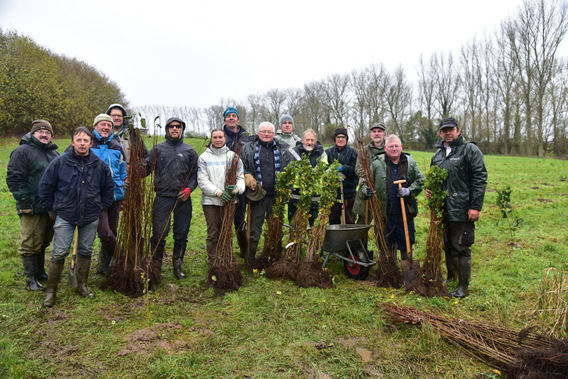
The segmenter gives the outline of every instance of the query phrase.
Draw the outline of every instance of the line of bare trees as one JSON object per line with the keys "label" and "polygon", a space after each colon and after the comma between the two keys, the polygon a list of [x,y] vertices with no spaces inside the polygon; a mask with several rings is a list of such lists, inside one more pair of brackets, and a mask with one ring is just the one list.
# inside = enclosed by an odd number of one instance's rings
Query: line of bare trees
{"label": "line of bare trees", "polygon": [[207,135],[212,128],[223,126],[222,113],[226,106],[237,106],[242,123],[252,134],[260,122],[266,120],[276,123],[282,114],[289,113],[294,117],[297,133],[311,127],[318,132],[320,139],[328,142],[337,126],[350,126],[356,131],[365,132],[370,124],[381,121],[387,124],[388,132],[398,134],[406,146],[417,149],[431,149],[437,139],[437,125],[440,119],[450,115],[458,119],[466,138],[476,141],[483,150],[489,153],[519,154],[543,156],[547,151],[564,157],[568,152],[568,59],[558,53],[568,29],[567,2],[560,0],[526,0],[514,16],[503,21],[495,32],[473,40],[462,47],[459,53],[435,53],[419,60],[415,82],[411,82],[402,66],[389,73],[382,64],[376,64],[344,74],[333,74],[324,79],[306,83],[302,88],[272,89],[263,94],[251,94],[243,100],[221,99],[220,104],[203,109],[188,107],[136,107],[133,113],[149,118],[155,115],[166,117],[174,115],[184,118],[191,134]]}

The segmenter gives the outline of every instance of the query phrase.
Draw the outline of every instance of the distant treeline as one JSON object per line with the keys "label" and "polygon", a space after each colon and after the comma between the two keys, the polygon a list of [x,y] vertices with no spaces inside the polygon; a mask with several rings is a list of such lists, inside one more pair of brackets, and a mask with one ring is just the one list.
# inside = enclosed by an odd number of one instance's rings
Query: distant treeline
{"label": "distant treeline", "polygon": [[104,111],[108,105],[119,102],[127,106],[125,98],[118,85],[96,69],[82,61],[55,54],[37,44],[29,38],[12,31],[4,31],[0,28],[0,135],[6,136],[21,135],[30,130],[32,120],[41,118],[47,120],[54,126],[56,135],[67,135],[75,126],[82,125],[90,127],[95,116]]}

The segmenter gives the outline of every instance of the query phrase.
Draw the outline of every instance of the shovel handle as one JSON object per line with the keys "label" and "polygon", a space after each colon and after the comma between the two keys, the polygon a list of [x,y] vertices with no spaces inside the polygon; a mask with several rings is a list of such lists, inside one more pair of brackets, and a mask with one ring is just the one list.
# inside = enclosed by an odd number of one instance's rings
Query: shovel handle
{"label": "shovel handle", "polygon": [[78,246],[78,228],[76,225],[74,236],[74,240],[72,256],[71,264],[71,268],[74,269],[75,263],[75,258],[77,254]]}
{"label": "shovel handle", "polygon": [[[404,227],[406,244],[407,252],[409,257],[411,257],[411,248],[410,244],[408,226],[404,198],[400,196],[401,207],[403,218]],[[397,184],[399,189],[402,188],[402,184],[408,182],[405,180],[397,180],[399,181],[394,181],[393,184]]]}

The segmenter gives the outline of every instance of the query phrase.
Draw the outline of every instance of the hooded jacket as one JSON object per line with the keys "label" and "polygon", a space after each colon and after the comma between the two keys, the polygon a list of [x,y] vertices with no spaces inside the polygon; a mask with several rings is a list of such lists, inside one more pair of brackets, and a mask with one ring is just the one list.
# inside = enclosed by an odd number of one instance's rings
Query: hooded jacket
{"label": "hooded jacket", "polygon": [[127,163],[130,163],[130,159],[131,151],[139,146],[142,148],[142,158],[145,159],[148,153],[148,150],[141,137],[138,130],[133,127],[129,128],[128,114],[125,108],[120,104],[111,104],[105,112],[106,114],[110,116],[111,110],[117,108],[122,111],[124,119],[123,124],[116,131],[113,125],[113,130],[114,138],[123,145],[123,147]]}
{"label": "hooded jacket", "polygon": [[483,205],[486,185],[488,176],[484,161],[483,155],[479,148],[472,142],[466,141],[461,134],[458,138],[450,144],[451,151],[446,157],[446,151],[441,140],[436,146],[437,150],[431,161],[431,165],[435,165],[448,171],[448,176],[443,185],[443,189],[448,191],[448,196],[445,201],[446,209],[446,213],[445,220],[452,222],[468,222],[468,209],[482,210]]}
{"label": "hooded jacket", "polygon": [[296,160],[301,159],[303,155],[307,155],[313,168],[316,166],[318,158],[322,158],[327,163],[327,156],[323,148],[322,144],[318,141],[316,141],[316,144],[310,154],[308,156],[308,151],[305,149],[303,144],[299,144],[292,149],[296,154],[299,158],[299,159],[293,154],[292,154]]}
{"label": "hooded jacket", "polygon": [[324,151],[327,156],[328,164],[332,164],[336,160],[338,160],[342,167],[342,172],[346,177],[343,183],[344,192],[355,192],[359,181],[359,178],[355,172],[355,168],[358,156],[357,150],[352,145],[347,145],[340,151],[335,144]]}
{"label": "hooded jacket", "polygon": [[60,218],[72,224],[80,226],[96,221],[104,209],[108,209],[113,202],[114,190],[114,184],[109,167],[93,152],[89,152],[89,156],[81,157],[72,152],[68,152],[58,157],[50,163],[40,181],[38,193],[44,208],[48,211],[54,210]]}
{"label": "hooded jacket", "polygon": [[20,215],[20,199],[27,198],[33,207],[34,214],[43,213],[47,213],[47,211],[42,205],[38,193],[38,188],[40,180],[50,162],[54,160],[59,154],[57,151],[57,146],[52,142],[45,144],[41,142],[28,132],[24,135],[20,141],[20,146],[10,153],[10,159],[7,170],[6,183],[16,202],[16,209]]}
{"label": "hooded jacket", "polygon": [[[189,188],[192,193],[197,186],[197,165],[198,157],[194,148],[183,142],[183,136],[186,125],[180,118],[172,117],[166,121],[166,132],[165,141],[154,146],[150,151],[146,159],[146,174],[154,173],[154,185],[157,196],[176,197],[185,188]],[[169,125],[174,121],[179,122],[182,126],[180,138],[173,140],[169,135],[168,131]]]}
{"label": "hooded jacket", "polygon": [[[212,146],[208,148],[199,156],[197,178],[198,184],[202,191],[202,205],[211,205],[220,206],[224,205],[223,201],[217,197],[218,191],[224,191],[226,187],[225,181],[227,172],[231,166],[235,155],[225,144],[224,146],[218,149]],[[239,160],[237,172],[237,179],[236,184],[240,194],[244,193],[245,187],[243,165],[241,159],[237,158]]]}

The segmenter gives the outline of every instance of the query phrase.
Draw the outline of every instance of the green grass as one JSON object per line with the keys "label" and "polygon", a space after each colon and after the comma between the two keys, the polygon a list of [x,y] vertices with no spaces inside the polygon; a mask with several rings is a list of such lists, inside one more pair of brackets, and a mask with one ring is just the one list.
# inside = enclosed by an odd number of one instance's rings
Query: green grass
{"label": "green grass", "polygon": [[[385,321],[378,303],[391,302],[441,310],[456,317],[475,317],[520,329],[528,325],[540,325],[547,329],[552,324],[535,316],[538,292],[544,272],[549,267],[568,271],[568,234],[565,224],[568,207],[568,169],[566,161],[548,159],[486,156],[489,179],[484,209],[477,225],[470,296],[462,300],[428,299],[399,290],[377,288],[372,281],[377,272],[374,267],[368,281],[358,282],[346,278],[340,261],[331,259],[329,269],[334,275],[335,288],[328,290],[300,288],[293,283],[267,279],[258,274],[248,276],[239,291],[218,298],[206,284],[205,223],[200,204],[201,193],[198,189],[192,195],[194,211],[184,269],[188,278],[181,282],[174,278],[170,263],[172,240],[169,236],[163,282],[148,295],[135,299],[98,289],[101,277],[95,275],[96,257],[89,277],[89,286],[96,298],[84,299],[67,287],[65,274],[61,281],[55,308],[41,308],[44,294],[25,291],[20,257],[17,253],[19,231],[14,202],[4,183],[9,153],[17,146],[17,139],[0,140],[0,338],[0,377],[150,377],[159,378],[196,377],[317,377],[452,378],[493,377],[492,369],[455,349],[431,331]],[[512,217],[525,220],[514,231],[506,220],[501,220],[495,190],[511,186]],[[427,213],[422,204],[417,222],[416,258],[423,258],[428,225]],[[412,152],[420,166],[425,171],[432,153]],[[203,141],[189,139],[189,143],[203,152]],[[62,152],[69,140],[56,140]],[[371,360],[363,361],[366,351],[370,352]],[[98,239],[93,250],[98,252]]]}

